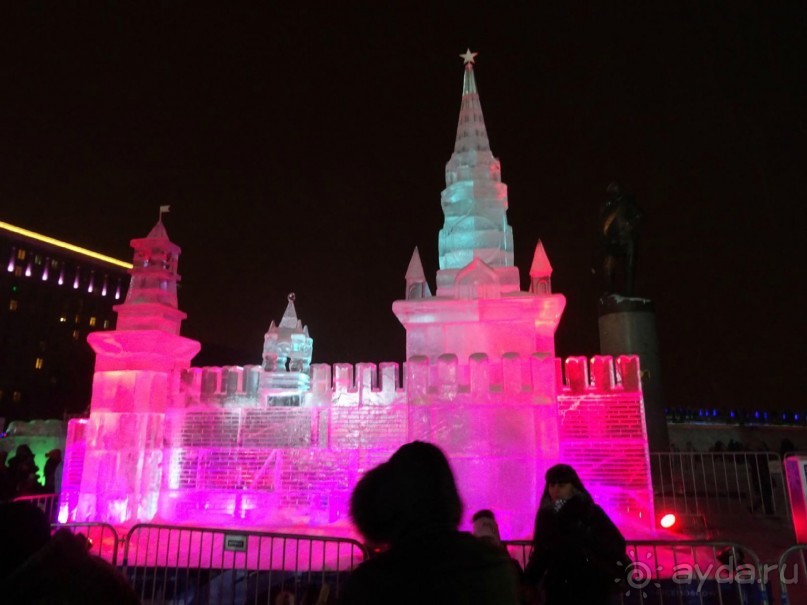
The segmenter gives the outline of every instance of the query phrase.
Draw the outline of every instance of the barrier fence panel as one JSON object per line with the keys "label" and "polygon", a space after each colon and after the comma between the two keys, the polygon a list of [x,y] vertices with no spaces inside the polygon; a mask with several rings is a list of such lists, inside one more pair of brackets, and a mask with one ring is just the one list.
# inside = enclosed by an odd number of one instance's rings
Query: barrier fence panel
{"label": "barrier fence panel", "polygon": [[91,554],[100,557],[113,565],[117,566],[118,562],[118,552],[121,542],[115,528],[108,524],[87,522],[83,523],[51,524],[51,529],[53,533],[61,529],[69,531],[75,535],[82,536],[86,539],[88,550]]}
{"label": "barrier fence panel", "polygon": [[306,535],[141,524],[133,527],[127,535],[123,561],[123,569],[144,604],[201,605],[274,604],[282,592],[290,593],[298,603],[319,595],[324,591],[330,593],[332,601],[338,594],[347,574],[368,556],[362,544],[354,540]]}
{"label": "barrier fence panel", "polygon": [[798,605],[807,603],[807,545],[799,544],[786,549],[780,557],[777,563],[779,585],[782,605]]}
{"label": "barrier fence panel", "polygon": [[14,498],[14,502],[27,502],[36,506],[44,512],[50,522],[55,522],[58,514],[59,498],[59,494],[52,493],[50,494],[42,494],[22,496]]}
{"label": "barrier fence panel", "polygon": [[508,540],[506,541],[502,541],[506,547],[511,557],[517,561],[524,570],[532,552],[532,540]]}
{"label": "barrier fence panel", "polygon": [[658,453],[650,454],[656,509],[671,509],[681,514],[706,515],[749,515],[776,517],[788,517],[789,511],[781,458],[778,454],[769,452],[684,452]]}
{"label": "barrier fence panel", "polygon": [[[631,541],[626,545],[630,564],[615,565],[614,578],[614,592],[618,594],[617,602],[623,605],[769,605],[769,597],[766,588],[767,581],[776,581],[778,576],[774,577],[767,566],[762,566],[756,554],[744,546],[729,542],[672,541]],[[505,541],[509,553],[524,567],[529,559],[532,546],[531,541]]]}

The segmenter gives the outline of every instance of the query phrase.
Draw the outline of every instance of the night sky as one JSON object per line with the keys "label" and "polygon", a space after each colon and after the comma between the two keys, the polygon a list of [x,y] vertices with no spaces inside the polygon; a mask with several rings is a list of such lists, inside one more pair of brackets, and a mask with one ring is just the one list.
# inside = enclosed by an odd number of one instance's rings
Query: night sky
{"label": "night sky", "polygon": [[258,363],[266,327],[282,315],[288,292],[296,292],[298,313],[312,332],[316,362],[403,361],[404,333],[390,307],[404,292],[403,277],[414,246],[418,245],[433,289],[445,164],[453,151],[466,46],[478,52],[475,72],[493,152],[501,160],[523,287],[537,239],[541,237],[554,268],[553,289],[568,298],[557,339],[558,355],[597,354],[596,275],[598,209],[609,182],[618,178],[633,192],[648,216],[640,241],[637,293],[655,300],[669,405],[786,409],[805,407],[805,224],[807,148],[807,3],[673,2],[594,3],[586,9],[545,2],[521,9],[481,8],[473,2],[445,3],[430,12],[384,8],[345,9],[341,3],[237,9],[230,2],[209,10],[194,2],[163,2],[160,9],[119,2],[92,11],[46,2],[7,3],[0,16],[0,219],[124,259],[130,259],[129,239],[146,235],[164,203],[173,208],[164,220],[171,238],[182,247],[180,305],[189,315],[182,332],[210,346],[199,361],[212,364]]}

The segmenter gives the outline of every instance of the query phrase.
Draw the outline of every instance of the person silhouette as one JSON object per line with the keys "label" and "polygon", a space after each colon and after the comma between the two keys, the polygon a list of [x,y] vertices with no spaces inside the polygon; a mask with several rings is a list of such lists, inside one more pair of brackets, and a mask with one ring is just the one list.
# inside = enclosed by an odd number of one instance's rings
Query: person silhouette
{"label": "person silhouette", "polygon": [[627,566],[626,546],[624,537],[602,509],[596,505],[574,469],[567,464],[557,464],[546,472],[546,484],[536,516],[532,555],[525,569],[525,580],[530,585],[543,588],[546,594],[546,605],[566,605],[576,603],[591,605],[607,605]]}
{"label": "person silhouette", "polygon": [[389,460],[366,473],[356,486],[351,497],[350,512],[357,529],[381,553],[358,566],[352,573],[343,590],[340,601],[343,605],[396,604],[515,605],[519,602],[517,581],[509,555],[466,533],[458,531],[462,513],[462,504],[448,460],[439,448],[429,443],[415,441],[401,447]]}

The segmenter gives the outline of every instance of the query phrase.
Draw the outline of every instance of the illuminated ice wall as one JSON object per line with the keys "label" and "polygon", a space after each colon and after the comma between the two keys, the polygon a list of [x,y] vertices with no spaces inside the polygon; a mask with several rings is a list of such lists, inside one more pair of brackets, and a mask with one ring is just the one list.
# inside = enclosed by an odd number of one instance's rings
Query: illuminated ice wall
{"label": "illuminated ice wall", "polygon": [[652,497],[638,364],[635,358],[555,359],[554,335],[566,301],[551,290],[551,266],[541,242],[536,246],[528,291],[521,291],[519,271],[513,264],[513,232],[507,221],[507,188],[501,181],[501,166],[490,150],[471,59],[466,63],[459,124],[454,152],[446,167],[446,188],[441,195],[445,221],[439,237],[440,268],[433,295],[416,249],[405,275],[405,297],[392,305],[407,334],[406,363],[310,365],[313,341],[297,315],[292,295],[280,324],[272,323],[264,338],[263,359],[253,367],[190,368],[199,343],[178,336],[183,315],[176,302],[178,247],[170,242],[161,221],[145,239],[133,240],[135,259],[128,299],[118,307],[118,330],[89,336],[97,358],[90,418],[71,421],[64,470],[61,518],[125,523],[156,520],[180,524],[278,527],[326,525],[345,522],[350,491],[362,473],[385,460],[402,444],[417,438],[437,443],[450,457],[468,513],[480,508],[494,508],[507,537],[529,537],[547,466],[563,461],[572,463],[611,516],[632,535],[653,525]]}

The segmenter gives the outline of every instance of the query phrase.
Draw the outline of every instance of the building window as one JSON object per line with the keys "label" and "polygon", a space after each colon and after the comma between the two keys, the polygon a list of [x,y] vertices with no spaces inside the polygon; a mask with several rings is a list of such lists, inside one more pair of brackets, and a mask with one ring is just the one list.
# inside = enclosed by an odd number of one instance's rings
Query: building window
{"label": "building window", "polygon": [[20,260],[25,260],[26,256],[26,251],[23,249],[19,249],[17,252],[17,258]]}
{"label": "building window", "polygon": [[72,333],[72,337],[74,340],[78,340],[80,335],[79,330],[74,330]]}
{"label": "building window", "polygon": [[80,315],[78,314],[77,313],[74,317],[74,323],[78,324],[80,320]]}
{"label": "building window", "polygon": [[42,258],[41,256],[37,254],[34,258],[34,263],[37,265],[41,265],[42,263]]}
{"label": "building window", "polygon": [[14,299],[10,299],[9,302],[9,310],[12,311],[17,311],[18,307],[18,301]]}
{"label": "building window", "polygon": [[103,328],[106,329],[108,329],[110,325],[110,321],[108,320],[104,320],[103,324]]}
{"label": "building window", "polygon": [[13,394],[12,398],[13,402],[18,403],[21,401],[22,395],[20,391],[14,391]]}
{"label": "building window", "polygon": [[18,277],[22,276],[23,268],[20,266],[16,266],[14,270],[14,275]]}
{"label": "building window", "polygon": [[37,357],[35,361],[35,369],[42,369],[44,363],[44,359],[41,357]]}
{"label": "building window", "polygon": [[94,327],[96,324],[96,317],[90,317],[89,322],[89,326]]}

